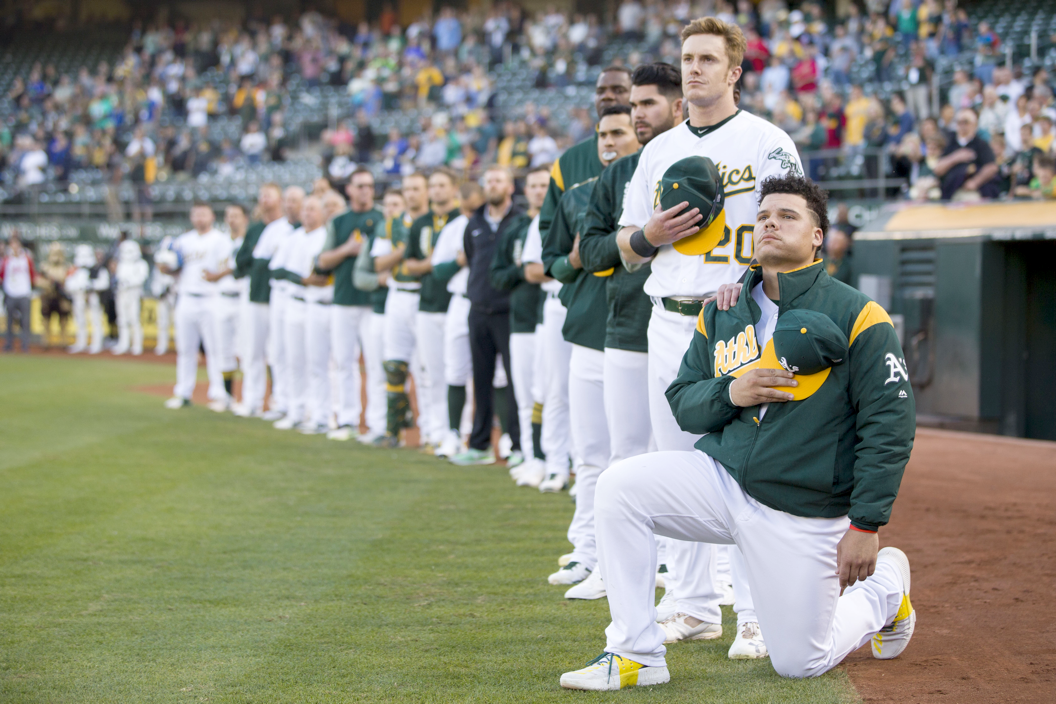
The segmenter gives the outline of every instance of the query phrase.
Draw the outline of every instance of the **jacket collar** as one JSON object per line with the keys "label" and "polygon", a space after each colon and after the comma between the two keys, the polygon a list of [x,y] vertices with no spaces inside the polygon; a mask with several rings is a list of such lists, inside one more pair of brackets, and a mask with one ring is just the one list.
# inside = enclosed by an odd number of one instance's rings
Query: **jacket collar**
{"label": "jacket collar", "polygon": [[[791,308],[794,301],[814,286],[820,277],[827,277],[822,259],[816,258],[810,265],[794,270],[778,274],[780,297],[778,303],[779,315]],[[737,306],[741,317],[748,316],[751,322],[758,320],[761,312],[751,295],[751,291],[762,282],[763,273],[760,265],[753,263],[746,274]]]}

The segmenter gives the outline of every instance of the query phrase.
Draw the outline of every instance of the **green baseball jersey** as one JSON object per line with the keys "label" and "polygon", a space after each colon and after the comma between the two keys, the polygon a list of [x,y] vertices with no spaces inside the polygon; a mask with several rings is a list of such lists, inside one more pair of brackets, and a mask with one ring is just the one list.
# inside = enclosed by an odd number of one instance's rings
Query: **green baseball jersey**
{"label": "green baseball jersey", "polygon": [[605,347],[647,353],[647,331],[652,305],[650,299],[642,290],[651,270],[648,263],[631,272],[624,266],[616,242],[616,236],[619,230],[618,220],[623,210],[623,199],[640,157],[639,152],[616,160],[603,171],[593,192],[588,208],[579,248],[584,271],[604,278],[608,308],[606,324]]}
{"label": "green baseball jersey", "polygon": [[377,238],[390,238],[391,229],[384,220],[376,225],[368,240],[365,248],[356,262],[354,273],[354,283],[358,289],[369,292],[373,312],[383,316],[389,287],[379,285],[379,276],[375,270],[373,257],[370,253]]}
{"label": "green baseball jersey", "polygon": [[757,264],[749,268],[738,303],[728,311],[719,311],[713,302],[702,310],[689,348],[683,357],[679,373],[666,392],[675,419],[684,431],[702,436],[694,446],[723,465],[746,493],[768,507],[798,516],[831,518],[847,515],[855,527],[871,531],[887,523],[913,443],[915,428],[914,397],[898,336],[886,311],[862,293],[828,276],[820,259],[812,265],[777,275],[779,291],[778,316],[793,310],[809,310],[826,315],[846,336],[849,346],[846,357],[833,366],[816,392],[802,400],[768,404],[764,414],[760,406],[738,407],[731,401],[730,388],[737,370],[762,358],[763,347],[755,330],[763,314],[750,292],[763,280]]}
{"label": "green baseball jersey", "polygon": [[[384,221],[383,225],[385,229],[384,236],[380,239],[387,239],[391,241],[393,249],[401,244],[409,248],[409,233],[414,220],[406,213],[399,217]],[[405,265],[402,261],[392,272],[393,279],[398,282],[405,283],[419,282],[420,278],[407,273]]]}
{"label": "green baseball jersey", "polygon": [[550,229],[542,238],[542,256],[546,274],[564,283],[559,296],[568,311],[562,331],[564,339],[571,343],[603,351],[606,334],[606,292],[604,279],[572,267],[567,255],[571,252],[576,234],[582,232],[589,201],[598,181],[596,176],[565,190]]}
{"label": "green baseball jersey", "polygon": [[525,281],[523,264],[521,257],[531,222],[525,217],[518,227],[509,227],[503,234],[501,240],[497,243],[490,271],[491,282],[496,289],[510,291],[510,333],[533,333],[539,320],[540,303],[543,296],[541,286]]}
{"label": "green baseball jersey", "polygon": [[249,301],[259,303],[268,303],[270,298],[270,275],[267,261],[262,259],[258,265],[253,258],[253,252],[266,225],[260,221],[251,223],[247,229],[243,242],[235,256],[235,265],[233,273],[234,278],[243,278],[248,276],[250,281]]}
{"label": "green baseball jersey", "polygon": [[[441,230],[450,220],[459,216],[460,212],[457,207],[445,213],[438,214],[431,210],[426,214],[414,220],[409,231],[405,259],[429,260]],[[447,291],[446,283],[439,280],[430,272],[421,277],[420,305],[419,310],[425,312],[446,312],[452,295]]]}
{"label": "green baseball jersey", "polygon": [[[383,220],[383,214],[378,210],[373,208],[363,212],[348,211],[335,217],[327,226],[327,235],[322,251],[328,251],[345,244],[351,236],[364,243],[377,224]],[[334,303],[338,305],[353,306],[371,306],[370,295],[354,287],[352,274],[357,256],[350,256],[341,262],[331,271],[325,271],[317,268],[320,273],[329,274],[333,277],[334,289]]]}
{"label": "green baseball jersey", "polygon": [[541,236],[545,239],[558,210],[558,205],[565,191],[570,188],[589,179],[599,176],[604,168],[598,156],[597,134],[577,144],[565,151],[552,168],[548,191],[539,215],[540,220],[539,225]]}

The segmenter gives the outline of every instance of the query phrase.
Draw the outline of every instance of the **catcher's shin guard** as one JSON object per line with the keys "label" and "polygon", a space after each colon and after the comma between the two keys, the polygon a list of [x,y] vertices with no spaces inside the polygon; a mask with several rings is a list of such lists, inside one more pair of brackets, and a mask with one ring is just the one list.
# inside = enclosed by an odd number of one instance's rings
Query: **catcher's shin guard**
{"label": "catcher's shin guard", "polygon": [[411,427],[411,412],[409,398],[406,392],[406,381],[408,374],[408,363],[401,361],[386,361],[383,365],[387,382],[387,433],[395,438],[401,429]]}

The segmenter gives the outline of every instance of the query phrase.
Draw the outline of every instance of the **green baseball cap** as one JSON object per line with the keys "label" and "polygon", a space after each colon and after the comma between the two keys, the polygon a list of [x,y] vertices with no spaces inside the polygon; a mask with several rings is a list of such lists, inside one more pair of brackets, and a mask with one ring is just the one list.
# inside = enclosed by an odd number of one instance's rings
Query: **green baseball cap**
{"label": "green baseball cap", "polygon": [[697,208],[704,217],[701,229],[695,234],[675,242],[673,246],[680,253],[693,256],[708,254],[723,237],[725,226],[724,205],[725,197],[722,178],[714,162],[709,157],[691,156],[677,161],[668,168],[661,179],[659,201],[662,209],[666,210],[684,202],[689,203],[683,212]]}

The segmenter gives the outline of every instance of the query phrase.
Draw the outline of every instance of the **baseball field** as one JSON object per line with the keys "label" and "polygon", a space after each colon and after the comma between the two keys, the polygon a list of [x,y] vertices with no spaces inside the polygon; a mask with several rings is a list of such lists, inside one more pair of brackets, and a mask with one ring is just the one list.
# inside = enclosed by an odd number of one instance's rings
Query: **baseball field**
{"label": "baseball field", "polygon": [[734,614],[724,608],[727,631],[723,640],[675,645],[669,651],[672,684],[606,696],[560,690],[558,676],[601,652],[608,615],[606,601],[568,602],[544,580],[568,545],[563,535],[573,508],[568,497],[515,488],[502,467],[457,468],[410,450],[380,450],[276,431],[266,423],[211,413],[199,406],[176,412],[163,409],[160,395],[174,379],[171,364],[58,355],[0,357],[0,702],[112,702],[609,701],[615,699],[734,702],[1051,702],[1056,688],[1056,541],[1056,444],[921,430],[892,520],[880,542],[900,545],[913,560],[913,602],[919,613],[915,638],[901,659],[880,663],[865,648],[826,676],[810,681],[781,680],[764,662],[728,661]]}

